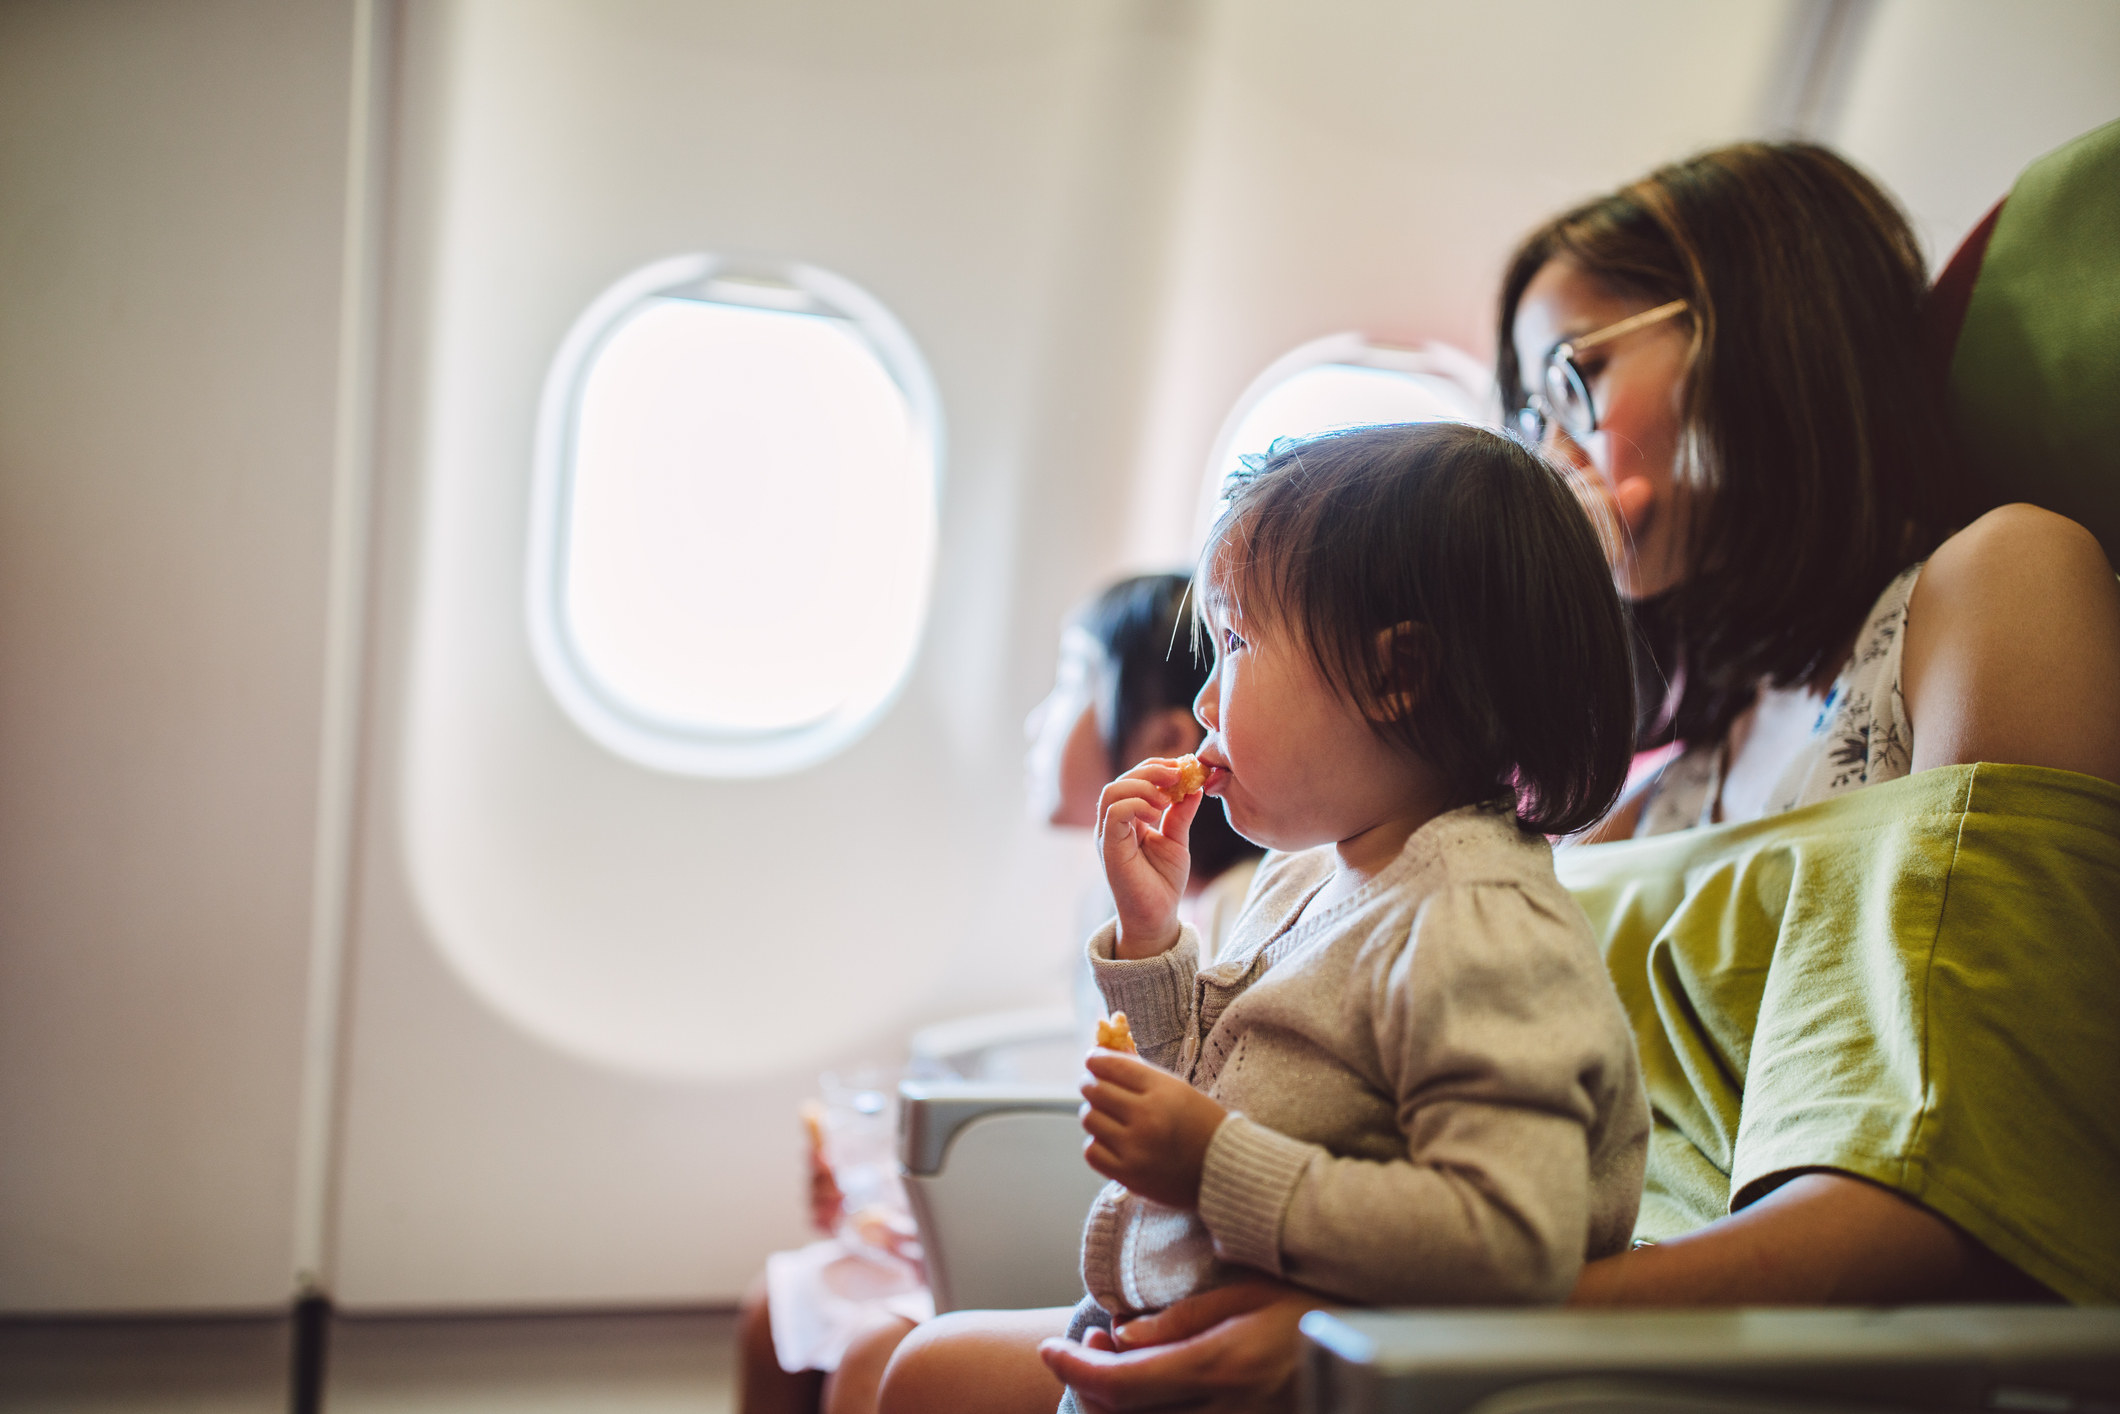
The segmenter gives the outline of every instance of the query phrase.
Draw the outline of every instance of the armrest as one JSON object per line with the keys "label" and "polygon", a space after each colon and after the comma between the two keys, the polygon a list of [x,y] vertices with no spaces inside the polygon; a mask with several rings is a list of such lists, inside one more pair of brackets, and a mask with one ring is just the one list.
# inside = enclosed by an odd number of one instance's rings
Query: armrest
{"label": "armrest", "polygon": [[2060,1414],[2120,1408],[2120,1308],[1931,1306],[1914,1308],[1627,1312],[1313,1312],[1305,1317],[1305,1407],[1317,1414],[1437,1414],[1652,1409],[1668,1414],[1861,1407],[2013,1410]]}
{"label": "armrest", "polygon": [[906,1175],[932,1175],[940,1172],[949,1146],[961,1131],[976,1121],[1004,1114],[1063,1114],[1073,1121],[1083,1100],[1075,1089],[1050,1086],[1027,1086],[1001,1082],[967,1081],[904,1081],[900,1087],[899,1157]]}
{"label": "armrest", "polygon": [[1078,1298],[1080,1238],[1085,1215],[1103,1181],[1081,1160],[1080,1096],[1074,1089],[973,1082],[906,1082],[900,1086],[900,1155],[907,1193],[920,1233],[937,1312],[969,1308],[1003,1309],[1070,1304]]}

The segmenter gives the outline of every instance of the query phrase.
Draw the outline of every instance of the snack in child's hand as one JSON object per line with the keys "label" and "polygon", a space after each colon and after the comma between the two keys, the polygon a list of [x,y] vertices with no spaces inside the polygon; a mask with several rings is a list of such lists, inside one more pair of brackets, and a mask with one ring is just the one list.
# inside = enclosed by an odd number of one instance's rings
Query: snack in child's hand
{"label": "snack in child's hand", "polygon": [[1124,1012],[1113,1012],[1109,1019],[1097,1021],[1095,1039],[1097,1047],[1137,1054],[1137,1048],[1131,1034],[1130,1025]]}
{"label": "snack in child's hand", "polygon": [[1189,754],[1177,759],[1178,778],[1174,784],[1163,789],[1167,800],[1174,805],[1201,791],[1208,777],[1208,768],[1194,755]]}

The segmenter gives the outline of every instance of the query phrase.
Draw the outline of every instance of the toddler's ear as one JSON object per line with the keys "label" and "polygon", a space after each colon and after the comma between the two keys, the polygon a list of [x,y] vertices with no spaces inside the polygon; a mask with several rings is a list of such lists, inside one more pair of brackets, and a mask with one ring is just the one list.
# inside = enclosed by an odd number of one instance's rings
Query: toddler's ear
{"label": "toddler's ear", "polygon": [[1377,631],[1376,640],[1380,686],[1374,714],[1384,721],[1404,720],[1427,694],[1438,652],[1435,634],[1427,624],[1404,620],[1390,628]]}

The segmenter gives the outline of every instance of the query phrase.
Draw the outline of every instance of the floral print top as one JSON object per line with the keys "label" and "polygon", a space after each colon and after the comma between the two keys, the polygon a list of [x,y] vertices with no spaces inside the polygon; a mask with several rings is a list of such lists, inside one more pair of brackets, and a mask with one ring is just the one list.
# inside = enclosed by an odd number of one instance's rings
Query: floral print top
{"label": "floral print top", "polygon": [[[1787,764],[1762,813],[1769,815],[1808,805],[1869,785],[1908,775],[1913,741],[1901,688],[1901,666],[1907,603],[1922,568],[1918,563],[1902,572],[1882,592],[1857,637],[1854,651],[1823,700],[1807,744]],[[1727,757],[1726,740],[1691,746],[1672,759],[1660,772],[1636,827],[1637,838],[1714,823]]]}

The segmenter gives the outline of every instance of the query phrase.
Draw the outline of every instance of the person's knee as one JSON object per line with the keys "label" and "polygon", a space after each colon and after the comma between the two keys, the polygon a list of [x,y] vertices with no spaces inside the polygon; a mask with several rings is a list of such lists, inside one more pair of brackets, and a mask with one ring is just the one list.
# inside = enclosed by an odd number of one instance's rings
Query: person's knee
{"label": "person's knee", "polygon": [[877,1396],[877,1414],[929,1414],[933,1411],[955,1407],[954,1396],[962,1390],[960,1382],[970,1350],[979,1344],[979,1330],[958,1314],[940,1316],[915,1328],[896,1348],[886,1368]]}
{"label": "person's knee", "polygon": [[1056,1404],[1061,1388],[1045,1369],[1037,1353],[1040,1339],[1064,1332],[1069,1308],[1015,1312],[967,1311],[941,1316],[916,1328],[897,1348],[885,1370],[877,1401],[878,1414],[932,1414],[943,1409],[964,1414],[1042,1414]]}
{"label": "person's knee", "polygon": [[878,1391],[886,1369],[896,1349],[916,1327],[909,1319],[887,1314],[875,1318],[852,1336],[835,1373],[824,1382],[823,1414],[878,1414]]}

